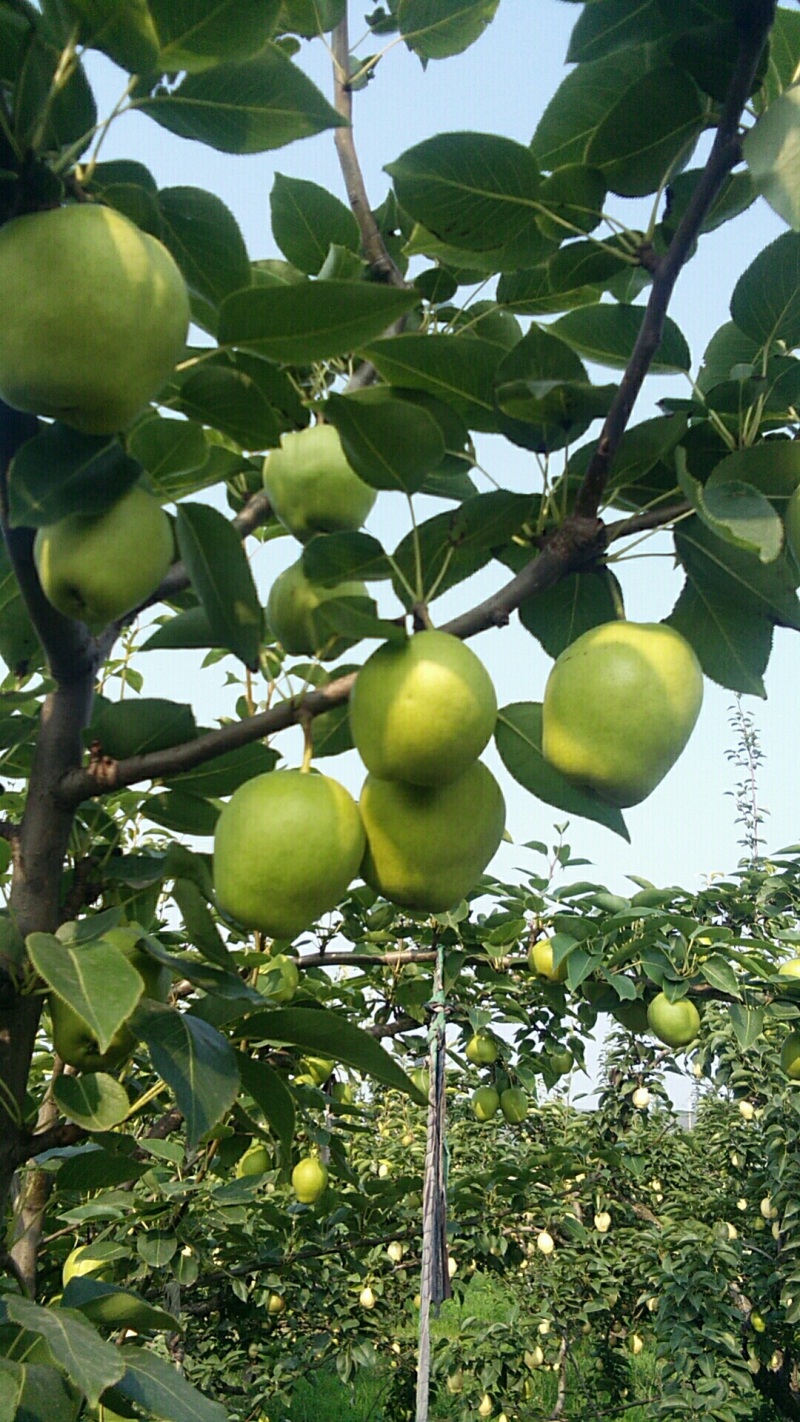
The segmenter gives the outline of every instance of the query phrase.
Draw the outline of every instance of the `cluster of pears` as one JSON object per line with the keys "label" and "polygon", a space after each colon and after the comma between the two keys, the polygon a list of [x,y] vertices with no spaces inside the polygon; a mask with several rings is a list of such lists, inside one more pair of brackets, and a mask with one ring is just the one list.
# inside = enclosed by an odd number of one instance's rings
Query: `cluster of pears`
{"label": "cluster of pears", "polygon": [[[500,1090],[493,1084],[484,1084],[474,1091],[471,1101],[473,1113],[479,1122],[489,1122],[500,1110],[508,1124],[520,1124],[528,1115],[528,1098],[523,1088],[509,1085]],[[482,1030],[475,1033],[468,1042],[465,1051],[468,1061],[477,1066],[493,1066],[498,1057],[498,1047],[490,1033]]]}
{"label": "cluster of pears", "polygon": [[575,785],[593,792],[608,803],[620,808],[636,805],[650,794],[683,752],[699,715],[703,693],[703,672],[693,650],[679,632],[664,624],[640,624],[619,620],[593,627],[568,646],[556,660],[547,681],[542,709],[542,748],[545,759]]}
{"label": "cluster of pears", "polygon": [[[361,527],[375,501],[376,493],[358,477],[347,461],[337,430],[329,424],[321,423],[303,430],[282,435],[280,447],[266,456],[263,468],[263,485],[277,519],[303,545],[318,534],[354,531]],[[276,638],[290,655],[317,655],[326,660],[338,657],[352,643],[327,629],[318,610],[328,601],[342,597],[368,597],[367,587],[360,581],[349,580],[330,586],[313,582],[305,575],[301,557],[274,580],[267,603],[267,619]]]}
{"label": "cluster of pears", "polygon": [[338,781],[305,768],[272,771],[251,780],[237,790],[217,821],[214,850],[214,879],[219,906],[244,926],[289,941],[339,902],[351,882],[359,873],[372,888],[398,906],[422,912],[442,912],[456,905],[473,887],[500,844],[506,812],[500,788],[489,770],[477,758],[492,733],[497,707],[492,683],[480,660],[454,636],[426,630],[401,643],[384,644],[367,661],[356,678],[350,709],[353,740],[368,770],[359,806]]}
{"label": "cluster of pears", "polygon": [[[0,285],[5,297],[0,335],[0,395],[12,408],[55,419],[87,435],[111,435],[123,430],[160,391],[184,350],[190,316],[189,298],[182,274],[165,246],[113,208],[83,202],[25,215],[6,223],[0,231]],[[174,557],[171,523],[155,498],[137,485],[99,514],[75,513],[37,532],[34,555],[44,594],[56,609],[97,631],[133,609],[155,590]]]}

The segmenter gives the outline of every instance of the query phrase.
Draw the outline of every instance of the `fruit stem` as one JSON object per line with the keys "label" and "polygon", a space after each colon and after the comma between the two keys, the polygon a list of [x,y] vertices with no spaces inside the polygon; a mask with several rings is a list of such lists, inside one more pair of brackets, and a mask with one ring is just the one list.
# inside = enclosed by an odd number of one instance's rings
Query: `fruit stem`
{"label": "fruit stem", "polygon": [[313,750],[312,721],[311,717],[304,717],[302,721],[304,740],[304,747],[303,756],[300,768],[301,773],[309,773],[313,756]]}

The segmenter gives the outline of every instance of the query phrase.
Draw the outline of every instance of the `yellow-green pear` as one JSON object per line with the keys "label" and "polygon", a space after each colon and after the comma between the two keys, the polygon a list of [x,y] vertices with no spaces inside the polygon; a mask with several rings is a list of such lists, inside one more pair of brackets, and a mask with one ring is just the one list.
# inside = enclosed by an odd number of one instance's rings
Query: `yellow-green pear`
{"label": "yellow-green pear", "polygon": [[318,1158],[309,1156],[301,1159],[293,1169],[291,1179],[293,1189],[297,1198],[301,1203],[314,1204],[324,1192],[328,1183],[328,1169]]}
{"label": "yellow-green pear", "polygon": [[106,512],[96,515],[70,514],[59,522],[39,529],[34,542],[34,558],[44,594],[53,606],[67,616],[84,622],[95,633],[144,602],[157,588],[173,560],[174,547],[171,523],[155,497],[139,485],[133,486]]}
{"label": "yellow-green pear", "polygon": [[267,605],[267,619],[274,634],[286,652],[292,655],[318,656],[323,660],[333,660],[354,644],[354,640],[335,633],[318,614],[318,610],[326,601],[346,597],[369,597],[366,585],[353,579],[328,587],[308,580],[303,570],[301,559],[276,576],[269,594]]}
{"label": "yellow-green pear", "polygon": [[61,420],[84,433],[101,434],[122,431],[161,389],[183,352],[189,321],[189,301],[183,277],[167,248],[115,209],[85,202],[14,218],[0,229],[0,289],[3,293],[3,319],[0,325],[0,396],[14,408]]}
{"label": "yellow-green pear", "polygon": [[504,831],[505,807],[501,789],[486,766],[476,760],[459,778],[444,786],[424,787],[367,776],[361,795],[360,808],[368,843],[361,870],[367,884],[399,907],[435,913],[454,907],[473,888],[499,846]]}
{"label": "yellow-green pear", "polygon": [[330,424],[318,424],[303,430],[282,435],[280,447],[267,455],[263,468],[263,485],[277,518],[300,542],[308,542],[315,534],[357,530],[361,527],[375,502],[376,494],[352,469],[345,456],[337,429]]}
{"label": "yellow-green pear", "polygon": [[329,777],[297,770],[278,770],[255,777],[236,790],[217,821],[214,849],[214,881],[219,906],[245,927],[257,929],[271,937],[291,940],[337,904],[358,871],[364,848],[364,833],[356,804],[343,786]]}
{"label": "yellow-green pear", "polygon": [[646,798],[669,770],[685,748],[700,711],[703,693],[703,673],[693,650],[680,634],[666,625],[613,621],[590,629],[564,650],[553,665],[545,688],[542,718],[542,748],[545,759],[574,784],[591,790],[616,807],[631,806]]}
{"label": "yellow-green pear", "polygon": [[370,656],[358,674],[351,697],[349,712],[353,741],[369,772],[384,780],[399,780],[421,785],[440,785],[455,779],[481,754],[494,729],[498,709],[493,684],[480,659],[458,638],[437,630],[424,630],[402,644],[386,643]]}
{"label": "yellow-green pear", "polygon": [[701,1021],[699,1013],[693,1002],[687,996],[671,1002],[664,993],[660,992],[652,1000],[647,1009],[648,1024],[653,1034],[666,1045],[674,1049],[685,1047],[691,1044],[697,1036],[700,1029]]}

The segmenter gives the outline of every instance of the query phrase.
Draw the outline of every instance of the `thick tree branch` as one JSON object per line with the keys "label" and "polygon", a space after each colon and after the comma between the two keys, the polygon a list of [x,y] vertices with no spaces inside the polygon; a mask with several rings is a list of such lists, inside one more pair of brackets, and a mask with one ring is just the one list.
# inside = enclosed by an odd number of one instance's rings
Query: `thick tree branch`
{"label": "thick tree branch", "polygon": [[604,424],[595,453],[588,468],[576,500],[575,511],[579,516],[588,518],[597,514],[608,480],[614,456],[629,420],[637,397],[661,340],[666,313],[676,281],[691,252],[706,217],[725,180],[741,158],[739,128],[742,112],[750,93],[758,62],[774,18],[776,0],[761,0],[751,22],[740,30],[739,54],[709,158],[667,252],[658,264],[642,323],[632,355]]}
{"label": "thick tree branch", "polygon": [[676,501],[675,503],[658,507],[617,521],[606,526],[606,541],[608,545],[627,537],[664,527],[692,512],[691,507],[687,501]]}

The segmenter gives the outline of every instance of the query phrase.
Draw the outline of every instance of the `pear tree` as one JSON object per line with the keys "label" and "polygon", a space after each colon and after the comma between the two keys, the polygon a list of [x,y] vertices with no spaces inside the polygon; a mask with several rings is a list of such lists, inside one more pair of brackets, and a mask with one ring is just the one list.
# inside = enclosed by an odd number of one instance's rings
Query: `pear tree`
{"label": "pear tree", "polygon": [[[0,1412],[51,1421],[112,1413],[218,1422],[253,1389],[216,1372],[202,1321],[225,1319],[258,1355],[255,1321],[288,1343],[292,1307],[269,1240],[308,1230],[314,1262],[298,1293],[378,1323],[385,1291],[372,1261],[338,1264],[337,1244],[313,1239],[337,1208],[358,1240],[398,1240],[397,1200],[410,1198],[423,1222],[419,1368],[403,1407],[427,1418],[430,1306],[463,1287],[446,1261],[446,1055],[510,1022],[517,1036],[464,1098],[470,1131],[533,1131],[537,1091],[568,1074],[601,1015],[649,1025],[669,1051],[689,1048],[743,1105],[781,1117],[785,1086],[798,1007],[778,949],[793,934],[790,861],[723,910],[645,885],[634,903],[596,886],[551,899],[547,874],[510,887],[486,878],[506,828],[504,787],[482,758],[491,735],[505,776],[542,808],[628,834],[622,811],[677,774],[706,679],[738,693],[761,695],[775,626],[800,630],[797,439],[800,248],[796,150],[800,16],[772,0],[575,3],[568,73],[524,142],[482,131],[438,132],[407,148],[386,131],[387,195],[368,193],[359,157],[360,90],[390,64],[423,65],[433,86],[441,63],[479,43],[501,0],[385,0],[357,43],[348,0],[0,0],[0,406],[2,875],[7,904],[0,918],[0,1195],[6,1230],[0,1313]],[[270,194],[272,244],[250,253],[235,213],[211,190],[160,185],[138,153],[108,159],[105,135],[131,114],[181,161],[185,140],[246,159],[325,133],[331,138],[331,183],[280,175]],[[787,226],[736,279],[727,320],[695,359],[668,309],[676,283],[709,232],[766,201]],[[466,643],[482,633],[499,640],[513,615],[554,662],[552,695],[519,679],[519,699],[499,708]],[[628,622],[618,556],[655,534],[670,539],[684,584],[655,627]],[[413,1182],[404,1180],[346,1098],[360,1080],[429,1114]],[[203,726],[187,667],[201,652],[203,677],[224,657],[238,699]],[[649,375],[689,375],[691,393],[643,420],[633,410]],[[369,768],[359,805],[325,763],[356,745]],[[522,490],[480,452],[484,435],[504,442],[528,470]],[[151,651],[170,653],[174,697],[141,697]],[[561,1224],[539,1210],[537,1267],[560,1267]],[[673,1382],[693,1377],[692,1327],[673,1291],[664,1319],[687,1330]],[[100,61],[118,76],[120,100],[100,114],[92,82]],[[567,697],[555,692],[585,638],[597,653]],[[523,1151],[525,1179],[552,1192],[557,1164]],[[328,93],[307,76],[307,59],[325,45],[332,61]],[[500,1355],[476,1392],[477,1408],[499,1404]],[[467,1102],[481,1086],[497,1092],[500,1110],[479,1122]],[[292,584],[275,575],[275,539],[294,540]],[[389,500],[405,520],[385,543],[371,530]],[[86,1244],[108,1273],[59,1269]],[[781,1335],[777,1369],[791,1402],[791,1340]],[[636,1305],[610,1332],[645,1339]],[[373,1356],[343,1341],[341,1377]],[[763,1182],[790,1224],[779,1168]],[[676,1258],[712,1244],[675,1235]],[[289,753],[291,726],[304,732],[301,765]],[[413,708],[390,736],[395,697]],[[477,601],[469,581],[478,572],[495,581]],[[646,214],[641,229],[626,225],[631,197]],[[518,35],[535,56],[537,15]],[[436,605],[445,592],[461,600],[447,621]],[[632,650],[622,674],[610,644]]]}

